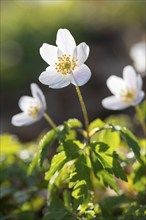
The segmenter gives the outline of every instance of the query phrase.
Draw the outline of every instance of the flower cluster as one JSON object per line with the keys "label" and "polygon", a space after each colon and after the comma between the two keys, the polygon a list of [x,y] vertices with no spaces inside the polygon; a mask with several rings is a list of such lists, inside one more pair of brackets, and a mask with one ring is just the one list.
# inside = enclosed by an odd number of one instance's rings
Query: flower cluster
{"label": "flower cluster", "polygon": [[[39,77],[39,81],[43,84],[47,85],[51,88],[57,89],[65,87],[71,84],[75,85],[76,87],[81,86],[87,83],[91,76],[91,72],[87,65],[84,64],[87,59],[89,55],[89,46],[83,42],[77,45],[74,39],[69,30],[65,29],[59,29],[57,33],[56,42],[56,46],[44,43],[40,49],[40,54],[43,59],[49,66],[43,71]],[[139,104],[142,100],[144,96],[144,91],[142,91],[142,80],[140,74],[137,75],[133,67],[131,66],[126,66],[123,71],[123,79],[114,75],[110,76],[107,81],[107,86],[114,95],[103,99],[102,103],[103,107],[113,110],[119,110],[124,109],[130,106],[134,106]],[[20,126],[27,125],[31,124],[41,119],[45,112],[46,108],[46,103],[45,98],[42,92],[38,86],[34,82],[31,86],[32,97],[26,96],[21,97],[18,103],[20,108],[23,112],[12,117],[12,124],[16,126]],[[143,45],[138,45],[131,49],[130,53],[138,70],[144,70],[144,58]],[[83,101],[80,102],[83,104],[83,112],[85,112]],[[78,90],[78,94],[80,93]]]}

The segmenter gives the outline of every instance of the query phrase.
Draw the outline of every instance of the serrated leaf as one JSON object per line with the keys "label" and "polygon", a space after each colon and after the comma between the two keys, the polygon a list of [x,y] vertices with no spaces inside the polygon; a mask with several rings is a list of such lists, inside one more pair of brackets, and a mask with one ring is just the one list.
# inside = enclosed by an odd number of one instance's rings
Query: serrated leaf
{"label": "serrated leaf", "polygon": [[142,162],[140,156],[140,149],[137,138],[132,134],[132,132],[125,128],[122,128],[120,129],[121,135],[128,145],[133,151],[135,155],[135,156],[137,159],[138,160],[141,162]]}
{"label": "serrated leaf", "polygon": [[69,188],[73,188],[72,195],[75,199],[81,199],[82,202],[84,202],[86,198],[87,200],[88,194],[88,190],[89,190],[91,186],[90,179],[90,169],[87,165],[86,158],[84,155],[82,155],[75,161],[74,165],[73,170],[70,176]]}
{"label": "serrated leaf", "polygon": [[115,151],[113,154],[113,171],[116,177],[121,179],[127,182],[127,180],[128,182],[127,177],[125,173],[122,168],[118,159],[118,156]]}
{"label": "serrated leaf", "polygon": [[108,186],[114,190],[114,191],[118,193],[118,189],[116,181],[113,175],[106,170],[102,170],[97,173],[97,177],[99,177],[101,182],[103,182],[106,187]]}
{"label": "serrated leaf", "polygon": [[73,163],[74,165],[75,160],[70,160],[66,162],[63,166],[58,174],[58,175],[55,180],[55,184],[58,188],[62,188],[64,185],[68,184],[70,175],[72,168]]}
{"label": "serrated leaf", "polygon": [[117,178],[121,178],[123,180],[127,181],[127,178],[120,164],[118,154],[110,148],[107,144],[101,142],[98,142],[90,144],[92,151],[93,149],[94,155],[92,152],[92,165],[96,176],[98,176],[98,172],[105,170],[109,172],[109,178],[113,173]]}
{"label": "serrated leaf", "polygon": [[71,160],[78,157],[84,148],[85,147],[80,141],[76,140],[69,140],[65,142],[64,141],[63,147],[64,145],[64,150],[68,159],[69,157],[70,159]]}
{"label": "serrated leaf", "polygon": [[59,172],[59,171],[62,167],[66,161],[66,157],[67,159],[65,152],[63,151],[57,154],[52,158],[51,165],[49,169],[45,174],[45,180],[50,180],[53,176],[55,172]]}
{"label": "serrated leaf", "polygon": [[112,169],[112,159],[113,161],[112,155],[113,151],[111,151],[108,145],[102,142],[97,142],[90,144],[91,148],[94,152],[99,162],[102,166],[103,168],[107,168]]}

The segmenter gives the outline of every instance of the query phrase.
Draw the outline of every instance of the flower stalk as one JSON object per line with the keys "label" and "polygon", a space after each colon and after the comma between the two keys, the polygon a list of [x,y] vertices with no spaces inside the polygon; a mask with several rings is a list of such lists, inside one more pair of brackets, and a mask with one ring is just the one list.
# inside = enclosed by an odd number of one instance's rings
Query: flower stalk
{"label": "flower stalk", "polygon": [[56,127],[56,125],[47,113],[44,113],[43,116],[53,129],[57,128]]}
{"label": "flower stalk", "polygon": [[80,90],[78,86],[75,86],[76,90],[78,96],[82,111],[84,119],[85,126],[87,134],[88,139],[89,137],[89,130],[88,132],[89,121],[87,112],[85,104]]}
{"label": "flower stalk", "polygon": [[144,134],[145,136],[146,134],[146,126],[144,120],[142,118],[142,113],[140,108],[139,105],[136,105],[135,108],[138,118],[143,130]]}

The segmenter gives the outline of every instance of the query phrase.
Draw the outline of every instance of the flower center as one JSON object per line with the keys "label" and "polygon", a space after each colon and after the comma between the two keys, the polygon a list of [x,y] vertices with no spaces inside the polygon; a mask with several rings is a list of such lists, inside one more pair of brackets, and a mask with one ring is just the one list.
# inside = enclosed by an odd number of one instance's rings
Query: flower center
{"label": "flower center", "polygon": [[29,116],[33,118],[37,118],[38,116],[39,110],[40,112],[40,107],[37,107],[35,103],[32,103],[29,108],[27,112]]}
{"label": "flower center", "polygon": [[55,68],[57,72],[60,72],[64,75],[71,74],[74,70],[77,65],[78,58],[77,60],[75,57],[71,58],[71,55],[68,55],[68,56],[65,54],[64,54],[60,57],[58,57],[58,62],[56,63],[55,64],[56,67]]}
{"label": "flower center", "polygon": [[136,98],[137,96],[137,92],[135,90],[131,89],[125,89],[127,90],[123,90],[120,95],[121,100],[127,104],[131,104]]}

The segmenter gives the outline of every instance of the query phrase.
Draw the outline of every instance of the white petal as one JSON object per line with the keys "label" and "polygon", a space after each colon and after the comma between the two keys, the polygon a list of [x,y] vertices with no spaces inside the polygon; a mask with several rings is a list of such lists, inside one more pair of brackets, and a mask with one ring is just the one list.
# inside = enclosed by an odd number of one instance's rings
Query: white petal
{"label": "white petal", "polygon": [[120,92],[125,86],[126,85],[123,79],[114,75],[110,76],[107,80],[106,85],[107,83],[107,86],[112,93],[115,94],[115,95],[120,93]]}
{"label": "white petal", "polygon": [[47,85],[48,85],[60,82],[63,78],[63,75],[62,74],[57,72],[52,66],[50,66],[45,70],[47,71],[42,72],[40,76],[39,77],[39,81],[44,84]]}
{"label": "white petal", "polygon": [[33,83],[31,85],[31,91],[34,98],[38,100],[38,102],[40,102],[43,108],[46,109],[46,101],[43,93],[40,88],[39,88],[37,84]]}
{"label": "white petal", "polygon": [[130,106],[122,102],[114,96],[109,96],[111,97],[108,97],[102,100],[102,104],[104,108],[112,110],[121,110],[126,108]]}
{"label": "white petal", "polygon": [[89,47],[86,43],[82,42],[84,43],[80,43],[77,47],[77,57],[78,61],[77,64],[80,65],[84,63],[87,59],[89,55]]}
{"label": "white petal", "polygon": [[146,44],[145,42],[141,42],[136,44],[131,48],[130,53],[130,55],[134,62],[135,67],[137,71],[142,73],[145,74],[146,74],[146,73],[144,73],[146,69]]}
{"label": "white petal", "polygon": [[71,83],[75,85],[76,86],[81,86],[88,82],[88,80],[89,80],[91,76],[91,72],[89,68],[84,64],[81,65],[77,67],[76,68],[72,75]]}
{"label": "white petal", "polygon": [[29,96],[22,96],[19,100],[18,104],[21,110],[23,111],[27,111],[30,107],[34,101],[34,98],[33,98]]}
{"label": "white petal", "polygon": [[126,82],[129,88],[133,89],[137,89],[137,77],[136,72],[132,66],[126,66],[123,70],[123,78]]}
{"label": "white petal", "polygon": [[139,73],[137,76],[137,89],[140,90],[142,89],[143,82],[141,77]]}
{"label": "white petal", "polygon": [[59,89],[59,88],[63,88],[67,86],[71,83],[71,75],[64,75],[62,79],[62,80],[57,83],[53,83],[49,85],[50,88]]}
{"label": "white petal", "polygon": [[138,105],[142,100],[144,98],[145,94],[143,91],[140,91],[135,101],[132,105]]}
{"label": "white petal", "polygon": [[75,48],[76,48],[76,44],[74,39],[70,32],[66,29],[59,29],[57,33],[57,36],[56,43],[59,48],[63,53],[72,55]]}
{"label": "white petal", "polygon": [[40,49],[40,54],[41,56],[44,60],[46,62],[50,65],[54,64],[57,60],[57,51],[59,49],[55,46],[44,43]]}
{"label": "white petal", "polygon": [[39,118],[35,119],[37,118],[34,119],[26,114],[24,113],[20,113],[15,115],[12,117],[11,123],[15,126],[24,126],[29,125],[37,121],[38,119]]}

